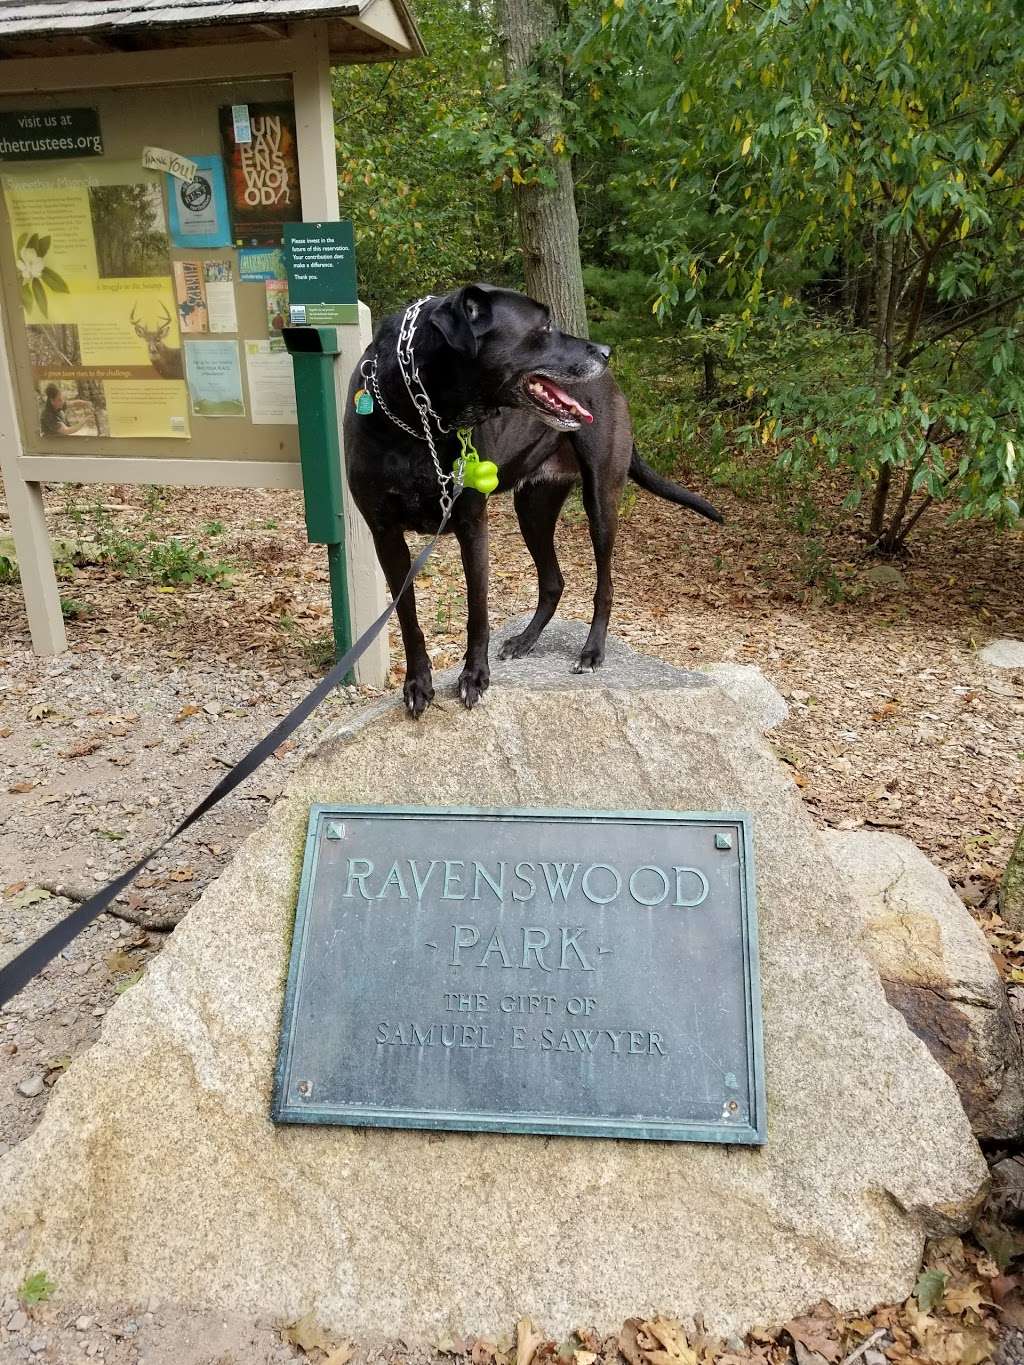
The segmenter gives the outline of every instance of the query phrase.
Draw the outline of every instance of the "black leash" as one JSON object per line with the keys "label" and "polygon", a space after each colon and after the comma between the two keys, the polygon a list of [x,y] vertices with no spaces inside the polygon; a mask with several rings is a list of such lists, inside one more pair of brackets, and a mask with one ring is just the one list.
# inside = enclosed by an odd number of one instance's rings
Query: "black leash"
{"label": "black leash", "polygon": [[102,912],[155,856],[250,776],[312,713],[329,693],[342,682],[346,674],[386,625],[401,598],[430,557],[449,519],[450,508],[445,512],[432,539],[413,562],[399,591],[385,610],[361,637],[299,703],[261,740],[239,760],[164,840],[131,867],[78,906],[0,970],[0,1008],[10,1000]]}

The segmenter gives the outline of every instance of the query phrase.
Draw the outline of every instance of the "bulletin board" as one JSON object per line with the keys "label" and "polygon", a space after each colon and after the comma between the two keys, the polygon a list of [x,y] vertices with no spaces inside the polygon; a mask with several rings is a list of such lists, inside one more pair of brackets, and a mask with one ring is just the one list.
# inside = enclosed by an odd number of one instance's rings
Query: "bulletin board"
{"label": "bulletin board", "polygon": [[[244,81],[3,97],[0,118],[21,111],[97,111],[102,152],[34,160],[0,160],[0,294],[25,454],[274,462],[299,461],[291,365],[280,336],[288,306],[281,245],[285,222],[301,219],[291,79],[252,79]],[[197,170],[193,181],[167,173],[147,150],[168,151]]]}

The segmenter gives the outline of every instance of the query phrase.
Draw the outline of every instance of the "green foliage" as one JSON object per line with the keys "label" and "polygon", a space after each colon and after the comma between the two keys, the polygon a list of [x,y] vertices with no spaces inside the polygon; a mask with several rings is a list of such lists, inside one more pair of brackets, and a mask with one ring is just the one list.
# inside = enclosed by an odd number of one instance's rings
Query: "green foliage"
{"label": "green foliage", "polygon": [[16,583],[21,580],[16,563],[13,558],[0,553],[0,586]]}
{"label": "green foliage", "polygon": [[25,1278],[18,1291],[18,1296],[22,1304],[27,1308],[34,1307],[50,1299],[56,1290],[56,1285],[49,1277],[45,1271],[38,1271]]}
{"label": "green foliage", "polygon": [[88,604],[73,598],[61,596],[59,600],[62,615],[65,620],[75,620],[83,618],[89,614],[90,608]]}
{"label": "green foliage", "polygon": [[[986,517],[997,529],[1019,525],[1024,406],[1024,91],[1020,79],[1024,13],[1014,0],[862,0],[568,0],[566,29],[543,47],[531,69],[506,82],[489,6],[422,0],[418,12],[431,56],[402,68],[348,67],[334,76],[342,210],[357,222],[362,292],[378,315],[413,297],[476,278],[515,285],[520,277],[510,186],[549,181],[558,158],[572,157],[592,335],[615,346],[614,369],[630,400],[640,452],[665,473],[695,465],[710,482],[743,497],[778,497],[803,535],[820,529],[816,489],[843,487],[846,513],[878,552],[899,553],[921,517],[937,504],[952,518]],[[834,598],[847,591],[810,550],[805,579]]]}
{"label": "green foliage", "polygon": [[149,546],[145,561],[145,569],[152,580],[162,585],[173,586],[189,584],[196,582],[218,584],[224,582],[229,572],[229,566],[222,562],[209,560],[204,551],[189,542],[172,537],[165,542],[158,542]]}
{"label": "green foliage", "polygon": [[778,331],[781,367],[758,391],[762,402],[750,429],[758,439],[785,446],[781,469],[792,475],[844,463],[853,475],[850,509],[870,490],[869,538],[877,548],[895,552],[931,503],[953,499],[955,517],[983,516],[1010,526],[1020,517],[1017,450],[1024,435],[1024,364],[1018,343],[1024,317],[1024,94],[1018,77],[1024,14],[1012,0],[968,0],[952,8],[939,0],[845,1],[644,0],[628,6],[616,2],[596,14],[586,2],[576,5],[577,76],[593,98],[578,115],[600,125],[604,142],[629,149],[612,164],[611,193],[634,202],[625,236],[634,257],[653,263],[654,313],[707,342],[710,362],[763,360],[767,346],[757,327]]}
{"label": "green foliage", "polygon": [[513,231],[507,204],[490,190],[471,155],[440,136],[443,127],[470,116],[493,85],[499,65],[491,19],[478,7],[453,6],[446,0],[420,0],[416,13],[430,54],[423,60],[385,68],[373,65],[340,67],[333,76],[341,209],[356,225],[361,295],[377,317],[428,291],[440,292],[475,278],[500,283],[514,279]]}

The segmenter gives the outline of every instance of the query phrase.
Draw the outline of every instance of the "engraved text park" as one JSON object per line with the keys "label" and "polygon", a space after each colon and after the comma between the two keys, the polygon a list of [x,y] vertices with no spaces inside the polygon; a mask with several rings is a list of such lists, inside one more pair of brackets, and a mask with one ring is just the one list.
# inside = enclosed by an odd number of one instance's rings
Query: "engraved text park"
{"label": "engraved text park", "polygon": [[[667,1056],[665,1034],[652,1029],[598,1026],[600,970],[615,950],[578,923],[562,923],[573,891],[594,905],[676,911],[694,909],[708,900],[709,884],[704,872],[693,866],[642,864],[625,870],[608,862],[526,861],[404,858],[377,867],[371,859],[349,856],[345,870],[343,898],[361,900],[370,908],[383,903],[453,903],[445,941],[426,941],[423,951],[448,971],[464,969],[467,991],[439,991],[439,1018],[432,1020],[379,1020],[374,1040],[379,1047],[538,1048],[543,1052],[581,1052],[617,1058]],[[532,969],[548,974],[557,988],[551,992],[515,989],[515,972]],[[522,906],[533,922],[510,924],[504,912]],[[456,904],[463,902],[471,913],[459,914]]]}

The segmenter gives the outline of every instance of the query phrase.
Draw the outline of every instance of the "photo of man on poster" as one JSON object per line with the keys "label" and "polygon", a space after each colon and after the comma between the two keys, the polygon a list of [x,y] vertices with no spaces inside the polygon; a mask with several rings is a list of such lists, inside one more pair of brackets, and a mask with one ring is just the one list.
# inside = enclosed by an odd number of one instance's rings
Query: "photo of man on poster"
{"label": "photo of man on poster", "polygon": [[54,383],[46,385],[45,398],[40,416],[40,433],[45,436],[68,436],[76,434],[84,427],[90,424],[89,414],[84,414],[77,420],[72,419],[69,413],[69,409],[60,386]]}

